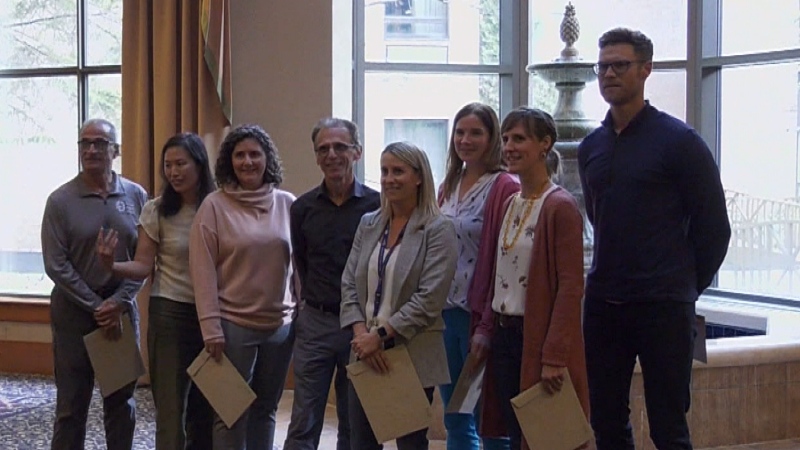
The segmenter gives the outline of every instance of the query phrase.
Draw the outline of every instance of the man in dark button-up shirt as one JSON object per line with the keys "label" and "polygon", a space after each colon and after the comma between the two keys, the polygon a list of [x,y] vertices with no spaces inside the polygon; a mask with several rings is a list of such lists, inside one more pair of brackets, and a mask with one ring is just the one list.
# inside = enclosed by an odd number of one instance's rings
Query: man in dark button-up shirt
{"label": "man in dark button-up shirt", "polygon": [[688,411],[694,336],[695,302],[701,292],[710,285],[725,256],[731,232],[719,172],[710,151],[697,133],[683,122],[651,106],[644,98],[644,84],[652,69],[653,44],[643,33],[617,28],[604,34],[599,40],[600,52],[596,68],[601,94],[611,107],[601,127],[587,136],[578,148],[578,161],[588,217],[594,228],[594,258],[586,282],[584,328],[592,423],[598,450],[634,450],[629,415],[629,390],[637,355],[642,369],[651,438],[658,449],[692,449],[686,417]]}
{"label": "man in dark button-up shirt", "polygon": [[291,206],[291,229],[295,268],[299,276],[302,302],[294,322],[296,338],[293,359],[295,388],[291,421],[284,446],[285,450],[314,449],[318,447],[331,380],[336,370],[335,385],[338,421],[337,450],[350,450],[346,369],[349,359],[352,331],[341,329],[339,323],[339,307],[341,300],[341,277],[350,252],[356,230],[363,214],[378,209],[380,205],[380,194],[355,180],[352,166],[361,158],[362,150],[356,125],[350,121],[334,118],[320,120],[312,132],[316,161],[325,176],[321,185],[299,197]]}

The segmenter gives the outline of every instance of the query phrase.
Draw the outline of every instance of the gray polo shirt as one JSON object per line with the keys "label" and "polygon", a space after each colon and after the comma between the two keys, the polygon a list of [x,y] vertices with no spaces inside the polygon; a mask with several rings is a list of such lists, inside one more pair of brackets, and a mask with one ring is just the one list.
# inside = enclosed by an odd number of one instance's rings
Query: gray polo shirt
{"label": "gray polo shirt", "polygon": [[95,246],[100,228],[111,228],[119,232],[119,241],[116,248],[115,261],[127,261],[132,259],[136,250],[138,217],[147,198],[145,190],[139,185],[113,173],[112,189],[106,199],[90,191],[79,175],[55,190],[47,199],[41,228],[42,249],[45,271],[55,284],[50,300],[66,300],[91,313],[105,300],[112,297],[127,303],[131,314],[136,315],[135,296],[141,286],[141,282],[117,278],[104,266],[97,256]]}

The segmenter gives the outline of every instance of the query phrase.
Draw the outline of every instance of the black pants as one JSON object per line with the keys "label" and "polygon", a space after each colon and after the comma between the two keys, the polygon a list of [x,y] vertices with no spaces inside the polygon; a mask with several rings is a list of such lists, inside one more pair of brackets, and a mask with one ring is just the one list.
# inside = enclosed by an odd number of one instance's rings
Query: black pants
{"label": "black pants", "polygon": [[651,440],[659,450],[692,449],[686,417],[690,404],[690,389],[694,334],[695,306],[693,302],[661,302],[618,304],[587,298],[584,313],[584,331],[591,411],[591,422],[595,433],[598,450],[635,450],[629,415],[629,395],[634,366],[638,355],[642,372]]}
{"label": "black pants", "polygon": [[[380,450],[384,448],[383,444],[379,444],[370,425],[365,412],[351,381],[348,385],[348,396],[350,428],[351,435],[350,440],[352,449],[357,450]],[[398,450],[427,450],[429,447],[427,436],[428,427],[400,437],[395,440],[396,444]],[[424,390],[429,402],[432,402],[434,387],[424,388]]]}
{"label": "black pants", "polygon": [[160,297],[151,297],[149,307],[148,347],[151,388],[156,409],[156,424],[155,447],[161,449],[211,450],[214,412],[204,396],[192,382],[187,373],[187,368],[203,349],[204,345],[195,305],[191,303],[183,303]]}
{"label": "black pants", "polygon": [[496,323],[492,340],[490,358],[488,362],[494,370],[494,382],[501,413],[506,425],[510,441],[510,450],[517,450],[521,448],[522,435],[520,426],[510,400],[520,394],[520,386],[523,338],[523,329],[519,327],[502,327]]}

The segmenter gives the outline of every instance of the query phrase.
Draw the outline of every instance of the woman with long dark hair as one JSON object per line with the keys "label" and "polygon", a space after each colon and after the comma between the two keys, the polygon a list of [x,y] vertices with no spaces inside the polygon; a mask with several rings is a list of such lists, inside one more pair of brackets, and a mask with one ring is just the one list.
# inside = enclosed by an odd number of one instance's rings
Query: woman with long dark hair
{"label": "woman with long dark hair", "polygon": [[195,297],[188,268],[189,256],[189,232],[198,207],[214,187],[206,148],[200,137],[192,133],[181,133],[170,138],[161,149],[161,173],[163,184],[161,195],[145,204],[139,219],[138,242],[134,260],[127,262],[114,262],[113,257],[117,239],[116,232],[98,236],[97,251],[103,263],[119,277],[142,280],[152,275],[148,336],[149,373],[156,411],[156,449],[211,449],[212,410],[199,390],[192,383],[185,371],[204,346],[195,307]]}

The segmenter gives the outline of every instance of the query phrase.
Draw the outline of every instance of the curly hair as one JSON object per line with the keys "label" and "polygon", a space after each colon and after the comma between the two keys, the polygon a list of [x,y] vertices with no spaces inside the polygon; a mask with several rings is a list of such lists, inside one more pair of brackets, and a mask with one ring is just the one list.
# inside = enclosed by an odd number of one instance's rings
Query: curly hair
{"label": "curly hair", "polygon": [[239,185],[238,179],[233,169],[232,158],[235,147],[245,139],[253,139],[259,144],[266,157],[266,167],[263,178],[264,183],[279,186],[283,179],[283,171],[277,148],[270,136],[261,126],[252,124],[245,124],[235,128],[228,133],[221,145],[218,157],[215,166],[215,174],[216,182],[219,187],[232,184]]}

